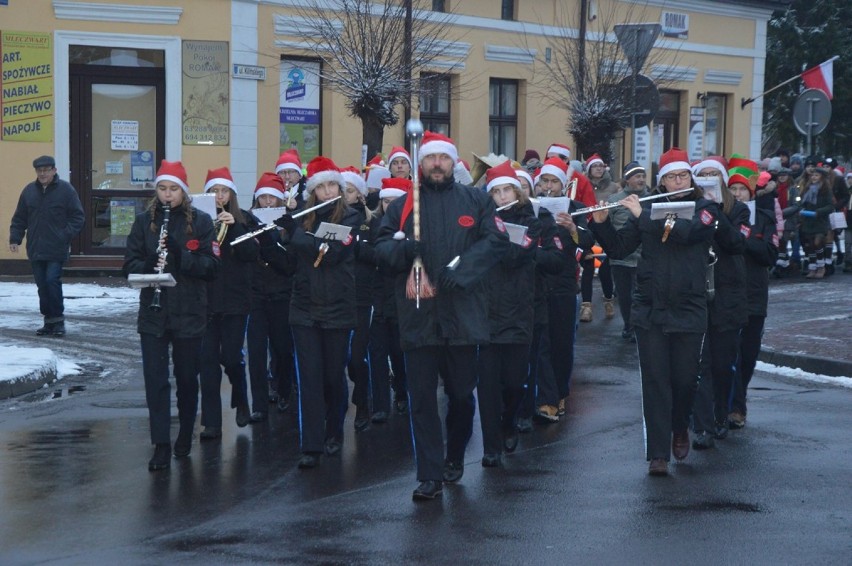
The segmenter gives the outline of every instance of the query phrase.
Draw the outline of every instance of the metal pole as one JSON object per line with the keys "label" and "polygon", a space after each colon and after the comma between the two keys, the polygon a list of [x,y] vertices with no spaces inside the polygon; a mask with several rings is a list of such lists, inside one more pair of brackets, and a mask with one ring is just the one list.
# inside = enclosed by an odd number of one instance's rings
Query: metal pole
{"label": "metal pole", "polygon": [[812,155],[812,132],[814,124],[813,117],[814,109],[814,105],[817,99],[809,98],[807,99],[808,105],[807,140],[807,152],[808,156]]}
{"label": "metal pole", "polygon": [[[633,135],[633,141],[632,145],[633,151],[633,160],[637,161],[637,153],[636,114],[636,86],[639,69],[634,66],[632,76],[631,114],[631,123]],[[636,28],[635,33],[635,45],[638,45],[640,30]]]}

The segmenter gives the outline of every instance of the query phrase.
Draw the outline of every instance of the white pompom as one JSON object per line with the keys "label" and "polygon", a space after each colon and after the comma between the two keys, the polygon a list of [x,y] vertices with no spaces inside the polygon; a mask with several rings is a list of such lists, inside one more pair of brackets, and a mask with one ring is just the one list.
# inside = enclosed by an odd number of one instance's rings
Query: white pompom
{"label": "white pompom", "polygon": [[399,241],[400,241],[404,240],[406,236],[404,232],[402,231],[398,231],[394,234],[393,239]]}

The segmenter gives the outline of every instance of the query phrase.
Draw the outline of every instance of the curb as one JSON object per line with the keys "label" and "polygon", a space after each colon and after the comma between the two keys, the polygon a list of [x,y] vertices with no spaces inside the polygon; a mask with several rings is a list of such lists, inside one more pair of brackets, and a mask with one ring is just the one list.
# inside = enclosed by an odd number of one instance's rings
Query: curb
{"label": "curb", "polygon": [[55,355],[51,359],[41,366],[31,370],[23,375],[13,379],[0,381],[0,400],[6,399],[23,395],[37,390],[57,380],[57,361]]}
{"label": "curb", "polygon": [[763,347],[759,353],[758,358],[762,362],[774,365],[793,368],[816,374],[837,377],[841,377],[852,378],[852,362],[832,359],[823,358],[801,354],[788,354]]}

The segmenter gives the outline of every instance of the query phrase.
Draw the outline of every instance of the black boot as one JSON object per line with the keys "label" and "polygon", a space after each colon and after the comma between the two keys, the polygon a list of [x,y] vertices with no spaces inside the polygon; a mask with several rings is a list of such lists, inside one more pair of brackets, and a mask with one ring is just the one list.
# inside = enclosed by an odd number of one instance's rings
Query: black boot
{"label": "black boot", "polygon": [[185,427],[181,426],[180,430],[174,445],[174,456],[177,458],[185,457],[190,454],[192,442],[192,427]]}
{"label": "black boot", "polygon": [[149,471],[157,471],[169,468],[171,456],[171,446],[167,443],[162,444],[156,444],[154,453],[148,464]]}
{"label": "black boot", "polygon": [[49,336],[63,337],[66,333],[64,322],[58,322],[53,324],[52,328],[48,334]]}
{"label": "black boot", "polygon": [[249,408],[247,404],[240,404],[236,409],[236,415],[235,420],[238,427],[243,427],[247,426],[250,420],[250,413]]}
{"label": "black boot", "polygon": [[38,336],[49,335],[51,334],[54,324],[55,323],[49,323],[45,322],[43,326],[35,331]]}

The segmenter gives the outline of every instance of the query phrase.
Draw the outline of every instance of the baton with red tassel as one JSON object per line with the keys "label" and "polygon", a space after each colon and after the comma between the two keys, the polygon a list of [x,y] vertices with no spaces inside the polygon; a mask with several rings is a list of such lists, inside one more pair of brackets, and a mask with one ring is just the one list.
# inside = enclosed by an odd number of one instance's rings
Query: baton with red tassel
{"label": "baton with red tassel", "polygon": [[[406,133],[411,142],[411,154],[414,165],[412,172],[412,193],[413,237],[415,241],[420,241],[421,236],[420,215],[419,159],[419,144],[424,131],[421,120],[412,118],[406,122]],[[420,307],[420,300],[434,297],[437,292],[429,280],[421,258],[418,254],[414,260],[406,285],[406,298],[416,300],[416,309]]]}

